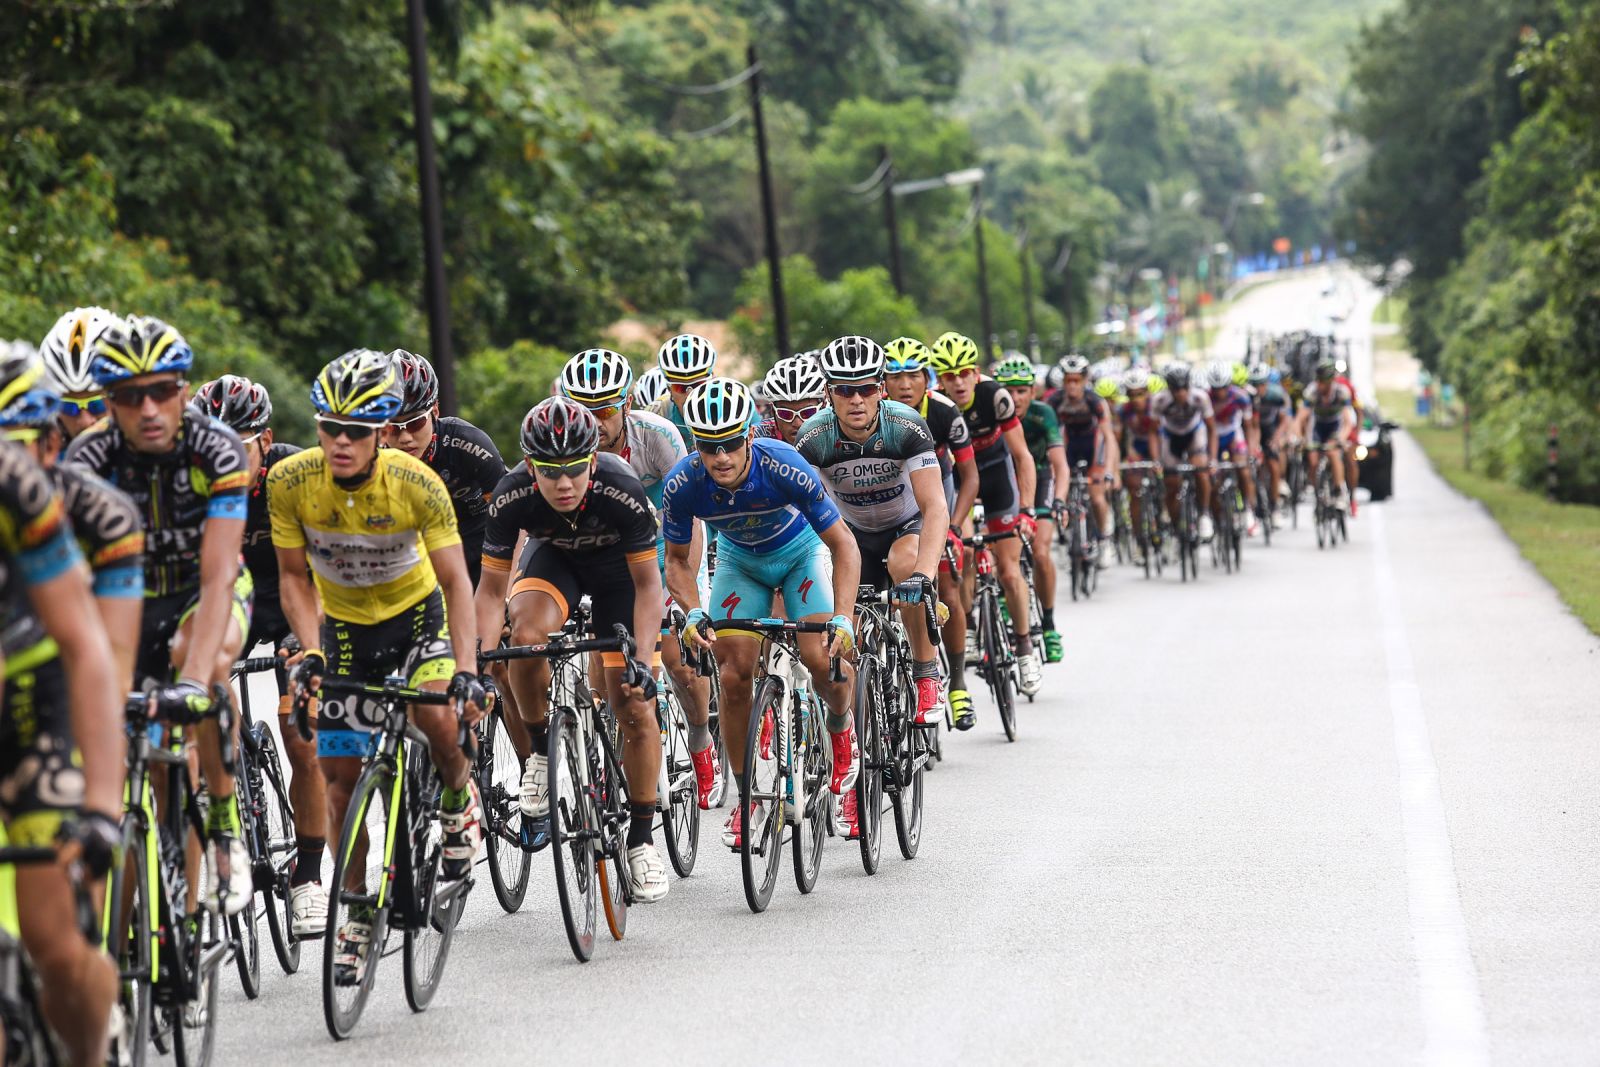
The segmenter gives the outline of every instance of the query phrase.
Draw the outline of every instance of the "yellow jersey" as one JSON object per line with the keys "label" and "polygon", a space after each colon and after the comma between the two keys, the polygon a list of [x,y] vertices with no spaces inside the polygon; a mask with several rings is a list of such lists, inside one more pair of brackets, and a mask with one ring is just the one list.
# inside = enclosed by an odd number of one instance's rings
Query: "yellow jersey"
{"label": "yellow jersey", "polygon": [[438,583],[428,552],[461,542],[450,495],[440,477],[426,464],[397,449],[379,448],[370,479],[352,491],[335,484],[321,447],[313,447],[284,458],[271,467],[267,476],[267,495],[273,545],[282,548],[304,548],[327,617],[359,625],[372,625],[394,617],[433,592]]}

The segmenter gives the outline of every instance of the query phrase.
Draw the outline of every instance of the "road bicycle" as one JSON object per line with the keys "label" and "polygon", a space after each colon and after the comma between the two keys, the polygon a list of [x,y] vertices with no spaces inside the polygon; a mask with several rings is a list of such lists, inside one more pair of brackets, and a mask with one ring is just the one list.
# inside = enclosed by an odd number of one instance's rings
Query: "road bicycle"
{"label": "road bicycle", "polygon": [[1171,473],[1176,474],[1180,480],[1176,498],[1176,508],[1173,518],[1174,534],[1177,544],[1181,581],[1198,580],[1198,565],[1200,540],[1199,523],[1199,468],[1191,464],[1182,463],[1175,466]]}
{"label": "road bicycle", "polygon": [[[443,879],[443,839],[438,806],[441,785],[425,735],[407,720],[409,706],[450,706],[455,699],[443,692],[410,688],[396,675],[377,684],[324,676],[320,693],[363,697],[382,723],[370,735],[369,750],[352,793],[337,844],[327,926],[324,935],[322,978],[324,1020],[336,1041],[351,1036],[372,990],[380,960],[391,953],[391,934],[400,933],[405,998],[413,1011],[425,1011],[439,988],[457,924],[473,881],[470,875],[450,882]],[[472,760],[472,734],[462,721],[456,741]],[[296,724],[304,730],[304,703],[295,708]],[[348,945],[358,961],[352,966],[342,958]]]}
{"label": "road bicycle", "polygon": [[1067,530],[1069,578],[1069,587],[1074,601],[1091,597],[1097,584],[1098,574],[1096,540],[1090,525],[1091,503],[1088,485],[1087,463],[1081,460],[1076,466],[1065,500],[1064,523]]}
{"label": "road bicycle", "polygon": [[1347,539],[1344,509],[1335,501],[1334,493],[1332,463],[1343,461],[1343,454],[1336,443],[1317,449],[1323,452],[1322,460],[1317,464],[1314,492],[1314,519],[1318,548],[1336,547],[1341,539]]}
{"label": "road bicycle", "polygon": [[1158,464],[1151,462],[1135,462],[1123,464],[1124,479],[1132,475],[1136,484],[1133,494],[1138,518],[1132,522],[1136,561],[1141,560],[1146,578],[1161,574],[1164,562],[1164,536],[1162,520],[1164,505],[1160,483],[1161,471]]}
{"label": "road bicycle", "polygon": [[1242,544],[1244,537],[1244,511],[1246,507],[1239,484],[1238,465],[1228,460],[1222,460],[1212,466],[1216,475],[1212,491],[1212,506],[1214,533],[1211,545],[1214,567],[1220,563],[1226,573],[1231,573],[1242,567]]}
{"label": "road bicycle", "polygon": [[[39,978],[21,943],[13,871],[14,867],[57,864],[60,859],[56,846],[8,846],[0,832],[0,1060],[12,1067],[56,1067],[70,1062],[39,1007]],[[93,947],[99,947],[102,932],[100,918],[95,914],[85,883],[85,871],[81,860],[66,864],[69,885],[74,896],[77,928]]]}
{"label": "road bicycle", "polygon": [[1019,668],[1010,635],[1003,620],[1001,602],[1003,595],[998,578],[996,561],[989,545],[996,541],[1018,536],[1016,530],[992,534],[979,532],[962,542],[975,550],[976,583],[973,601],[977,624],[978,661],[975,666],[991,690],[1008,742],[1016,739],[1015,696],[1020,689]]}

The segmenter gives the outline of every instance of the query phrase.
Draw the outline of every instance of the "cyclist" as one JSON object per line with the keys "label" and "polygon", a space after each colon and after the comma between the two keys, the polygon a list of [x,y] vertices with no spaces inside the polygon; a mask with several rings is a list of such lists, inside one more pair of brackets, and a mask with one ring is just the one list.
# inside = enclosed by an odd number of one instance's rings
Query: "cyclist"
{"label": "cyclist", "polygon": [[[1121,384],[1126,398],[1115,413],[1115,422],[1122,447],[1122,453],[1137,462],[1155,462],[1158,455],[1151,444],[1157,438],[1157,423],[1151,412],[1151,395],[1158,380],[1144,367],[1136,366],[1127,371]],[[1132,471],[1129,485],[1131,518],[1137,529],[1143,521],[1139,489],[1145,478],[1156,476],[1150,470]],[[1143,551],[1136,544],[1135,553]],[[1130,472],[1124,471],[1124,477],[1128,479]]]}
{"label": "cyclist", "polygon": [[1106,475],[1114,476],[1115,467],[1111,465],[1110,444],[1112,436],[1109,406],[1104,399],[1087,388],[1088,361],[1082,356],[1069,356],[1060,363],[1063,373],[1061,393],[1057,400],[1057,410],[1065,443],[1066,459],[1069,471],[1076,472],[1080,463],[1087,463],[1087,475],[1095,528],[1099,536],[1098,552],[1100,566],[1106,565],[1108,548],[1114,536],[1114,519],[1106,495]]}
{"label": "cyclist", "polygon": [[[1349,389],[1337,380],[1337,370],[1333,359],[1324,358],[1316,365],[1314,382],[1306,388],[1297,424],[1297,436],[1307,439],[1307,426],[1311,431],[1309,439],[1313,449],[1308,455],[1308,479],[1314,485],[1322,453],[1349,449],[1349,435],[1357,422],[1353,396]],[[1345,463],[1333,462],[1332,467],[1335,506],[1346,507],[1347,490]]]}
{"label": "cyclist", "polygon": [[1359,442],[1359,431],[1364,417],[1360,397],[1352,381],[1348,376],[1348,363],[1343,359],[1335,359],[1336,381],[1348,391],[1355,418],[1345,435],[1345,458],[1348,510],[1353,519],[1357,513],[1356,491],[1359,487],[1359,464],[1356,458],[1356,449]]}
{"label": "cyclist", "polygon": [[[601,451],[617,455],[630,464],[642,485],[652,508],[659,513],[666,475],[687,453],[674,427],[663,418],[646,411],[632,410],[629,394],[633,376],[631,367],[622,355],[602,349],[592,349],[572,357],[561,374],[562,393],[591,412],[598,421]],[[710,728],[710,685],[682,657],[675,639],[661,642],[661,658],[681,698],[687,720],[689,748],[697,779],[697,798],[702,810],[719,804],[725,784]],[[657,565],[665,589],[665,543],[657,543]],[[697,558],[703,550],[703,532],[697,524],[692,552]]]}
{"label": "cyclist", "polygon": [[[977,499],[979,480],[970,432],[959,408],[948,397],[930,389],[931,353],[920,340],[901,336],[885,346],[885,381],[888,398],[911,408],[925,421],[937,447],[950,522],[948,555],[959,563],[965,553],[961,541],[961,523],[970,515]],[[965,675],[967,616],[972,604],[960,576],[947,559],[941,559],[938,576],[940,601],[952,607],[941,631],[949,668],[947,695],[955,727],[964,731],[975,725],[976,717]]]}
{"label": "cyclist", "polygon": [[[986,529],[992,534],[1016,530],[1031,537],[1035,527],[1033,516],[1022,509],[1022,501],[1034,499],[1034,468],[1011,394],[996,382],[979,376],[977,347],[970,338],[948,331],[930,347],[932,367],[944,392],[959,408],[971,435],[978,474],[978,498],[984,505]],[[1015,538],[994,542],[993,549],[1000,583],[1010,607],[1022,689],[1030,697],[1038,692],[1042,678],[1039,660],[1032,647],[1026,598],[1031,595],[1020,568],[1021,545]],[[965,579],[969,590],[963,604],[969,604],[976,569],[969,558]]]}
{"label": "cyclist", "polygon": [[[723,740],[742,797],[744,752],[759,645],[754,634],[725,633],[719,637],[709,626],[711,615],[701,604],[690,553],[693,519],[699,518],[720,532],[721,547],[709,601],[726,618],[763,616],[771,610],[775,592],[781,592],[787,614],[803,621],[829,623],[833,634],[826,647],[815,635],[801,635],[799,650],[825,706],[833,754],[832,793],[842,796],[855,784],[860,762],[852,715],[852,673],[846,665],[844,682],[829,681],[828,658],[848,652],[854,643],[853,613],[860,569],[859,550],[813,467],[792,447],[777,440],[752,438],[748,425],[754,407],[744,386],[729,378],[713,378],[691,397],[684,415],[695,436],[696,449],[669,474],[663,501],[663,529],[667,544],[667,577],[670,594],[688,611],[687,637],[700,649],[716,644],[722,691],[721,704]],[[742,832],[740,805],[736,805],[724,828],[723,844],[738,849]]]}
{"label": "cyclist", "polygon": [[104,418],[108,412],[103,390],[92,373],[94,345],[103,329],[117,317],[100,307],[79,307],[62,315],[46,336],[40,348],[45,367],[61,397],[57,415],[67,442]]}
{"label": "cyclist", "polygon": [[427,359],[399,348],[389,354],[398,362],[404,387],[403,407],[387,431],[386,443],[421,460],[439,474],[451,496],[468,571],[474,587],[480,579],[482,548],[490,495],[508,470],[492,439],[483,430],[459,417],[439,415],[439,385],[435,370]]}
{"label": "cyclist", "polygon": [[1256,433],[1259,440],[1267,477],[1269,506],[1275,510],[1279,503],[1284,469],[1283,450],[1291,420],[1289,416],[1290,400],[1280,381],[1279,371],[1257,363],[1250,370],[1249,383],[1256,391],[1254,408]]}
{"label": "cyclist", "polygon": [[[1250,396],[1245,389],[1234,383],[1235,371],[1244,372],[1243,366],[1219,360],[1212,363],[1207,372],[1207,381],[1217,436],[1217,455],[1227,456],[1239,466],[1240,483],[1245,499],[1253,502],[1255,498],[1254,483],[1249,464],[1250,457],[1260,453],[1259,440],[1255,438],[1254,407]],[[1251,517],[1246,536],[1253,536],[1259,531],[1253,503],[1249,511]]]}
{"label": "cyclist", "polygon": [[692,393],[711,378],[717,357],[715,349],[707,339],[698,335],[685,333],[670,338],[661,345],[657,352],[658,368],[662,373],[667,390],[651,410],[669,421],[678,429],[686,449],[693,450],[694,444],[693,435],[684,417],[683,408]]}
{"label": "cyclist", "polygon": [[1056,569],[1049,547],[1054,541],[1056,512],[1064,505],[1056,487],[1066,487],[1071,482],[1060,428],[1055,412],[1036,398],[1035,371],[1027,357],[1018,356],[1004,359],[995,368],[994,379],[1008,389],[1019,412],[1026,442],[1034,463],[1036,484],[1033,509],[1038,529],[1036,540],[1041,549],[1034,554],[1034,584],[1040,603],[1045,663],[1059,663],[1063,658],[1062,636],[1055,626],[1054,614]]}
{"label": "cyclist", "polygon": [[[525,466],[504,476],[494,495],[484,558],[485,576],[476,598],[479,630],[492,633],[509,610],[513,645],[540,643],[563,626],[583,595],[591,597],[594,633],[604,637],[619,623],[634,636],[638,657],[626,661],[620,652],[602,654],[606,697],[617,718],[623,740],[621,756],[628,784],[630,815],[626,840],[628,875],[635,900],[646,903],[662,900],[669,886],[665,864],[652,839],[661,755],[653,675],[663,599],[656,559],[657,524],[644,488],[626,460],[601,449],[601,427],[589,411],[567,397],[552,397],[532,407],[523,420],[521,434]],[[550,673],[548,660],[534,658],[510,663],[509,678],[534,744],[523,781],[523,813],[539,818],[549,811],[548,720]],[[512,578],[512,560],[520,534],[528,537]],[[626,394],[625,384],[612,398]]]}
{"label": "cyclist", "polygon": [[[303,653],[292,678],[293,695],[302,699],[317,692],[325,676],[371,682],[397,672],[414,688],[451,693],[469,724],[482,717],[485,695],[480,679],[457,665],[474,663],[477,645],[472,587],[460,549],[453,504],[440,477],[422,462],[397,449],[380,449],[378,436],[403,404],[403,386],[396,361],[385,353],[357,348],[334,359],[317,376],[310,394],[317,417],[317,445],[280,460],[267,474],[267,496],[283,611]],[[481,837],[479,807],[470,779],[471,766],[457,745],[457,721],[450,708],[422,704],[411,708],[411,718],[424,735],[442,782],[443,878],[454,882],[466,874]],[[372,731],[380,725],[374,702],[341,692],[324,698],[318,711],[317,750],[327,789],[328,827],[342,827]],[[338,933],[336,967],[341,985],[360,980],[371,944],[371,926],[355,912]],[[365,872],[365,840],[354,845],[346,888],[359,889]]]}
{"label": "cyclist", "polygon": [[[242,647],[247,651],[267,642],[279,655],[286,655],[294,644],[292,631],[281,604],[278,564],[271,536],[271,520],[266,488],[268,473],[278,462],[301,451],[297,445],[273,441],[271,398],[264,386],[241,376],[227,375],[201,386],[190,405],[233,429],[241,437],[251,478],[243,556],[256,592],[249,633]],[[323,931],[327,915],[327,894],[320,881],[327,829],[325,783],[317,763],[315,743],[302,738],[290,722],[291,701],[287,666],[275,671],[279,694],[277,712],[282,748],[292,771],[289,790],[295,825],[296,852],[290,874],[291,926],[295,937],[311,937]]]}
{"label": "cyclist", "polygon": [[249,574],[240,563],[250,477],[243,446],[233,430],[187,407],[187,374],[193,363],[192,349],[175,328],[155,318],[135,317],[108,323],[96,342],[92,370],[109,400],[112,418],[76,436],[63,460],[89,469],[127,493],[144,517],[144,600],[134,681],[156,687],[155,704],[160,717],[200,717],[194,730],[199,765],[209,794],[206,828],[212,844],[214,887],[223,910],[231,916],[242,910],[253,889],[248,852],[242,839],[232,774],[225,768],[211,686],[227,682],[248,630],[253,593]]}
{"label": "cyclist", "polygon": [[803,354],[778,361],[762,379],[765,390],[772,403],[772,415],[756,424],[755,437],[773,438],[794,445],[805,422],[822,410],[826,401],[827,383],[816,360],[809,355]]}
{"label": "cyclist", "polygon": [[1201,468],[1197,473],[1199,492],[1199,533],[1202,540],[1208,540],[1215,534],[1210,515],[1210,490],[1209,467],[1216,459],[1217,454],[1214,415],[1209,396],[1204,390],[1191,390],[1189,366],[1174,363],[1161,374],[1167,388],[1153,396],[1150,402],[1150,414],[1160,432],[1159,445],[1154,434],[1150,439],[1150,447],[1165,468],[1168,514],[1177,516],[1177,497],[1180,478],[1175,469],[1179,464],[1190,463]]}
{"label": "cyclist", "polygon": [[[48,848],[65,833],[74,839],[90,876],[97,881],[110,869],[121,840],[124,743],[121,693],[105,632],[96,614],[90,586],[58,492],[47,474],[19,445],[0,440],[0,654],[4,660],[4,693],[0,700],[0,815],[9,845]],[[109,1021],[119,979],[109,957],[91,947],[80,931],[74,894],[63,865],[41,864],[17,867],[14,882],[20,936],[39,977],[41,1012],[75,1064],[104,1064]],[[33,385],[15,377],[0,390],[0,407],[11,408]]]}

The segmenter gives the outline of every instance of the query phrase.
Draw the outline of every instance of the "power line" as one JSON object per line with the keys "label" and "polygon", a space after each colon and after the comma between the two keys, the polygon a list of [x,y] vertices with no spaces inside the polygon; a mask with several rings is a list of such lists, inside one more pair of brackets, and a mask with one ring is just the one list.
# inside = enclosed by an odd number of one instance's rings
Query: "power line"
{"label": "power line", "polygon": [[620,70],[625,76],[656,89],[679,95],[695,97],[714,96],[742,85],[757,74],[761,68],[759,63],[748,66],[734,75],[717,82],[703,85],[680,85],[668,82],[633,68],[596,41],[586,36],[570,21],[565,12],[558,9],[557,16],[574,39]]}
{"label": "power line", "polygon": [[880,163],[876,170],[868,177],[861,182],[848,186],[848,191],[855,195],[862,195],[872,191],[881,184],[888,173],[892,164],[890,159],[884,158]]}
{"label": "power line", "polygon": [[695,141],[716,136],[733,128],[748,114],[750,107],[749,101],[740,105],[731,113],[723,119],[716,123],[696,130],[673,134],[674,139],[684,141]]}

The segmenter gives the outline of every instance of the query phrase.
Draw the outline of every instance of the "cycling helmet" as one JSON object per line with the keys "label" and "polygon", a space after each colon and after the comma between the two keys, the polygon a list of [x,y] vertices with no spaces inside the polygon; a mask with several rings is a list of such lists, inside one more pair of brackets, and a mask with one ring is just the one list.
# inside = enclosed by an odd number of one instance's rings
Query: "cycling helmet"
{"label": "cycling helmet", "polygon": [[849,335],[835,339],[822,350],[819,362],[823,376],[830,382],[870,382],[882,379],[886,360],[884,348],[865,336]]}
{"label": "cycling helmet", "polygon": [[621,406],[628,398],[633,385],[633,371],[626,358],[615,352],[601,348],[593,348],[578,353],[565,364],[560,375],[561,393],[587,407],[602,407]]}
{"label": "cycling helmet", "polygon": [[1317,363],[1315,369],[1315,376],[1318,381],[1331,381],[1337,376],[1337,366],[1334,360],[1330,358],[1324,358]]}
{"label": "cycling helmet", "polygon": [[1212,362],[1207,371],[1206,382],[1211,389],[1223,389],[1233,384],[1233,371],[1231,365],[1225,361],[1219,361]]}
{"label": "cycling helmet", "polygon": [[397,349],[388,354],[396,361],[403,388],[403,396],[400,411],[407,414],[431,411],[438,402],[439,384],[435,370],[426,358],[402,349]]}
{"label": "cycling helmet", "polygon": [[1345,360],[1341,359],[1335,359],[1335,367],[1338,374],[1342,375],[1348,373],[1348,366]]}
{"label": "cycling helmet", "polygon": [[1135,367],[1128,370],[1122,380],[1122,387],[1125,392],[1129,393],[1152,389],[1152,377],[1148,370],[1142,367]]}
{"label": "cycling helmet", "polygon": [[125,320],[112,320],[106,324],[95,343],[91,370],[97,385],[106,387],[136,376],[173,372],[186,373],[192,366],[193,354],[189,345],[175,328],[154,317],[132,316]]}
{"label": "cycling helmet", "polygon": [[1081,355],[1070,354],[1061,358],[1058,364],[1064,376],[1071,375],[1086,375],[1089,369],[1089,361]]}
{"label": "cycling helmet", "polygon": [[576,459],[594,454],[599,448],[600,431],[598,422],[590,411],[577,402],[565,396],[555,396],[543,400],[528,411],[521,425],[520,442],[524,455],[532,459],[552,462]]}
{"label": "cycling helmet", "polygon": [[1119,381],[1114,375],[1106,375],[1095,381],[1094,392],[1101,397],[1108,400],[1117,396],[1119,392]]}
{"label": "cycling helmet", "polygon": [[734,379],[722,377],[711,379],[689,396],[683,411],[684,420],[697,440],[714,441],[731,439],[747,431],[754,409],[753,402],[746,387]]}
{"label": "cycling helmet", "polygon": [[681,385],[696,384],[711,376],[717,354],[711,343],[705,338],[698,335],[685,333],[670,338],[658,349],[658,365],[669,383]]}
{"label": "cycling helmet", "polygon": [[1162,376],[1165,380],[1165,385],[1173,390],[1186,389],[1190,387],[1190,368],[1183,364],[1173,364],[1168,367]]}
{"label": "cycling helmet", "polygon": [[1268,384],[1271,378],[1271,369],[1264,364],[1255,364],[1248,369],[1247,376],[1247,383],[1254,386],[1260,386]]}
{"label": "cycling helmet", "polygon": [[190,405],[205,414],[217,419],[234,430],[242,439],[258,435],[268,428],[272,413],[271,399],[265,387],[245,377],[229,374],[201,386],[190,401]]}
{"label": "cycling helmet", "polygon": [[953,373],[968,369],[977,369],[979,358],[977,346],[971,339],[951,330],[940,336],[930,347],[929,367],[939,374]]}
{"label": "cycling helmet", "polygon": [[1025,356],[1011,355],[1001,360],[993,369],[993,378],[1002,385],[1031,386],[1035,384],[1035,374],[1032,364]]}
{"label": "cycling helmet", "polygon": [[1163,391],[1169,387],[1166,380],[1162,375],[1151,373],[1149,380],[1149,389],[1152,396]]}
{"label": "cycling helmet", "polygon": [[1249,377],[1249,372],[1243,363],[1235,362],[1231,366],[1231,373],[1232,383],[1241,386],[1247,384]]}
{"label": "cycling helmet", "polygon": [[400,413],[405,389],[395,360],[385,353],[369,349],[353,349],[334,359],[317,375],[311,390],[312,402],[317,414],[343,420],[384,424]]}
{"label": "cycling helmet", "polygon": [[826,392],[826,381],[818,365],[806,356],[796,356],[777,362],[766,374],[762,383],[766,395],[769,400],[780,403],[794,403],[802,401],[820,399]]}
{"label": "cycling helmet", "polygon": [[898,373],[925,370],[929,364],[930,354],[928,348],[918,339],[902,336],[891,341],[884,346],[885,358],[885,369],[887,373]]}
{"label": "cycling helmet", "polygon": [[666,379],[659,367],[652,367],[639,377],[633,388],[633,399],[636,405],[647,408],[653,406],[666,392]]}
{"label": "cycling helmet", "polygon": [[1282,374],[1278,368],[1273,368],[1269,371],[1268,378],[1268,384],[1273,385],[1280,385],[1282,381]]}
{"label": "cycling helmet", "polygon": [[34,428],[48,424],[54,415],[59,401],[51,380],[38,353],[30,343],[19,342],[0,343],[0,429]]}
{"label": "cycling helmet", "polygon": [[105,327],[117,319],[112,313],[100,307],[80,307],[66,313],[60,317],[41,343],[40,350],[45,370],[62,394],[86,394],[98,391],[99,387],[93,373],[94,344]]}

